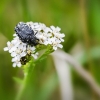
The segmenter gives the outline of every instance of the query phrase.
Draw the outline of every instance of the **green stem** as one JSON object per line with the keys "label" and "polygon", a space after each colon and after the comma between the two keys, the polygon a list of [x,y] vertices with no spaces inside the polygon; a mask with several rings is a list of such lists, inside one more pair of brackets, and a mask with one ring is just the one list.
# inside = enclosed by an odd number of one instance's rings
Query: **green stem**
{"label": "green stem", "polygon": [[42,60],[44,59],[42,58],[44,58],[49,54],[54,51],[51,46],[48,46],[48,47],[44,53],[35,61],[32,60],[24,66],[23,65],[24,71],[25,76],[23,80],[20,88],[16,98],[15,100],[21,100],[22,95],[25,89],[25,88],[29,81],[34,68],[36,63],[37,63]]}
{"label": "green stem", "polygon": [[35,62],[35,64],[40,61],[42,60],[48,55],[54,51],[51,47],[48,47],[46,51],[44,51],[46,52],[42,54]]}
{"label": "green stem", "polygon": [[34,64],[33,66],[33,61],[31,61],[23,67],[24,69],[24,71],[25,75],[22,83],[20,87],[19,91],[15,100],[21,100],[21,98],[26,86],[30,79],[32,73],[35,66]]}

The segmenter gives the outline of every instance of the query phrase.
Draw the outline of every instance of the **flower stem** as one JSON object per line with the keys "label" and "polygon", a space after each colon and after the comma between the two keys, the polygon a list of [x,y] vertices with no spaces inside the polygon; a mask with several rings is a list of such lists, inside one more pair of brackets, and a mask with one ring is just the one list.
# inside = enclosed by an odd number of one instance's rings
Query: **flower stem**
{"label": "flower stem", "polygon": [[15,100],[21,100],[21,98],[25,89],[25,88],[29,81],[34,68],[36,63],[37,63],[45,58],[46,56],[54,51],[51,46],[48,46],[48,47],[44,53],[35,61],[31,60],[30,62],[23,66],[24,74],[24,79],[23,80],[20,88],[16,98]]}
{"label": "flower stem", "polygon": [[29,81],[32,73],[35,66],[35,64],[33,64],[33,61],[30,61],[29,63],[23,66],[24,70],[24,78],[21,85],[18,93],[15,100],[21,100],[21,98],[25,89],[25,88]]}
{"label": "flower stem", "polygon": [[42,60],[48,55],[54,51],[51,46],[48,46],[46,50],[35,62],[35,64],[40,61]]}

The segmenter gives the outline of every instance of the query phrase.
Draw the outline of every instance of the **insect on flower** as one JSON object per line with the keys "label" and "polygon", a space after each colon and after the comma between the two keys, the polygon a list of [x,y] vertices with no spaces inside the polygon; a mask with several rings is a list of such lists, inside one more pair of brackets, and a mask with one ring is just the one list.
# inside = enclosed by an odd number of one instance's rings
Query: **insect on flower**
{"label": "insect on flower", "polygon": [[36,36],[35,37],[36,33],[35,34],[31,27],[29,27],[26,23],[22,22],[20,22],[16,25],[15,30],[15,31],[19,38],[22,42],[28,44],[26,45],[36,46],[38,44],[38,40]]}
{"label": "insect on flower", "polygon": [[61,48],[64,46],[60,43],[64,42],[64,40],[65,34],[61,33],[60,30],[62,30],[58,27],[50,26],[51,27],[47,27],[45,24],[41,23],[33,22],[29,22],[23,23],[25,22],[19,22],[15,27],[15,34],[13,35],[14,37],[12,41],[8,41],[7,43],[7,47],[4,48],[4,51],[8,51],[11,55],[13,64],[13,67],[17,67],[15,66],[21,67],[21,66],[26,64],[27,63],[33,58],[34,60],[38,58],[39,53],[38,52],[37,53],[38,49],[36,45],[39,45],[50,46],[52,50],[50,51],[54,50],[54,51],[58,49],[56,48]]}

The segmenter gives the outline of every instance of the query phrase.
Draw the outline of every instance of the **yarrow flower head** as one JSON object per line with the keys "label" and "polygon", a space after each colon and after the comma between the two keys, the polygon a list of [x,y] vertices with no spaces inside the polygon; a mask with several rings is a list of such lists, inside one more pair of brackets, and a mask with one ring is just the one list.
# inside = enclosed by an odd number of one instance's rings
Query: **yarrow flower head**
{"label": "yarrow flower head", "polygon": [[61,48],[63,47],[61,43],[62,42],[64,42],[64,39],[62,39],[66,36],[62,33],[60,33],[60,29],[61,30],[59,27],[55,27],[53,26],[47,27],[45,24],[41,23],[25,22],[27,23],[21,22],[20,22],[16,25],[15,30],[15,32],[13,36],[15,37],[13,39],[10,43],[10,41],[7,42],[7,47],[4,48],[4,51],[8,51],[11,55],[12,57],[13,67],[17,67],[15,66],[22,67],[20,66],[24,65],[28,62],[29,62],[32,57],[35,59],[37,59],[39,54],[37,51],[38,51],[38,47],[42,45],[44,46],[48,46],[52,47],[53,52],[54,51],[57,50],[58,47]]}

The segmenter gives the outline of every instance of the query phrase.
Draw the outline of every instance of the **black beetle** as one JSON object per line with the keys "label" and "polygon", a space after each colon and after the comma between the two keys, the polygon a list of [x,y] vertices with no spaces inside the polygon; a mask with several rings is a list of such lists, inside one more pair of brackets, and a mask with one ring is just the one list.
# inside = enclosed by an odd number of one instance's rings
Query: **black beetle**
{"label": "black beetle", "polygon": [[23,22],[20,22],[16,25],[15,30],[15,31],[19,38],[22,42],[32,46],[36,46],[37,45],[39,40],[37,38],[35,35],[36,35],[32,29],[32,28],[27,25],[27,24]]}

